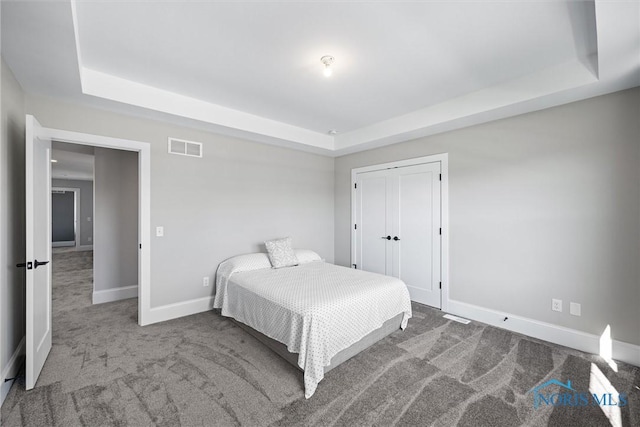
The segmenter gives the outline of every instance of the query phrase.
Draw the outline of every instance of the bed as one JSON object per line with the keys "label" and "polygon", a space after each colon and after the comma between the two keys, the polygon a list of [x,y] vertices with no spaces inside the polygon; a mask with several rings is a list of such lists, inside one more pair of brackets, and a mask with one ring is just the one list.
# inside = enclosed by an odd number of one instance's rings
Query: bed
{"label": "bed", "polygon": [[412,314],[408,290],[402,281],[391,277],[333,265],[322,261],[318,255],[311,251],[296,250],[299,262],[297,266],[273,269],[267,253],[259,253],[236,256],[220,264],[217,271],[214,307],[220,309],[222,315],[233,318],[253,335],[304,372],[305,397],[310,399],[326,372],[399,328],[404,329]]}

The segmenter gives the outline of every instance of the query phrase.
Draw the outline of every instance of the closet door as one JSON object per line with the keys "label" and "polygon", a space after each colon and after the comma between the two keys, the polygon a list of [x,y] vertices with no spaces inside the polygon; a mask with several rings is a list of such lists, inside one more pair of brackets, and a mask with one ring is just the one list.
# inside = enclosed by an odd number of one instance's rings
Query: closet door
{"label": "closet door", "polygon": [[401,279],[406,283],[413,301],[439,308],[441,307],[441,241],[440,237],[441,217],[440,162],[430,163],[393,169],[392,200],[392,270],[390,274]]}
{"label": "closet door", "polygon": [[387,275],[391,275],[391,264],[392,260],[391,245],[391,235],[392,204],[390,199],[392,179],[387,170],[359,173],[356,179],[357,190],[355,198],[356,212],[355,229],[356,261],[356,268],[368,271]]}

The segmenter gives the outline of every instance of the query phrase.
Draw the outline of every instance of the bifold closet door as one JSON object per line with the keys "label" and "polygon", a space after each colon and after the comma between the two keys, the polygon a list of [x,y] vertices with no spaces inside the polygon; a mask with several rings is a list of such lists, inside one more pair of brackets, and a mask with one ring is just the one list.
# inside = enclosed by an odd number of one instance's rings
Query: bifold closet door
{"label": "bifold closet door", "polygon": [[358,269],[387,275],[391,275],[392,253],[388,244],[391,238],[389,229],[392,216],[392,206],[390,202],[392,180],[387,171],[383,170],[358,174],[357,178],[356,207],[356,264]]}
{"label": "bifold closet door", "polygon": [[436,162],[393,169],[393,194],[391,199],[393,204],[392,237],[391,245],[392,249],[392,268],[391,275],[399,278],[406,283],[413,301],[439,308],[441,307],[441,241],[440,236],[441,218],[440,163]]}

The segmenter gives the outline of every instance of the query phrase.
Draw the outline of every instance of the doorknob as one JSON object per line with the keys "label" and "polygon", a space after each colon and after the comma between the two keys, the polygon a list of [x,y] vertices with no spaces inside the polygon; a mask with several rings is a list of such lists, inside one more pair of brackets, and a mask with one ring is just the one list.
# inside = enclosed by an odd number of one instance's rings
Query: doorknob
{"label": "doorknob", "polygon": [[401,239],[396,236],[394,236],[393,240],[395,241],[399,241]]}
{"label": "doorknob", "polygon": [[45,265],[49,263],[49,261],[46,261],[40,262],[37,260],[35,260],[34,263],[34,268],[37,268],[38,266]]}
{"label": "doorknob", "polygon": [[391,240],[391,236],[382,236],[381,238],[383,239],[390,240]]}
{"label": "doorknob", "polygon": [[27,270],[31,270],[33,267],[33,263],[31,262],[26,262],[24,263],[20,263],[16,264],[16,267],[21,268],[26,268]]}

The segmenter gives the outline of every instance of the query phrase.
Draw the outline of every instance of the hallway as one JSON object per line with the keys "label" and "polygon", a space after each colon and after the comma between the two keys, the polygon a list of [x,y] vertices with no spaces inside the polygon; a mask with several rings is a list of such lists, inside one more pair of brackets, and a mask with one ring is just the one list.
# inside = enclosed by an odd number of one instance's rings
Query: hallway
{"label": "hallway", "polygon": [[93,250],[81,251],[76,251],[75,248],[53,248],[52,253],[52,275],[52,307],[54,326],[54,337],[56,333],[56,320],[66,312],[72,310],[76,310],[86,308],[92,306],[93,278]]}

